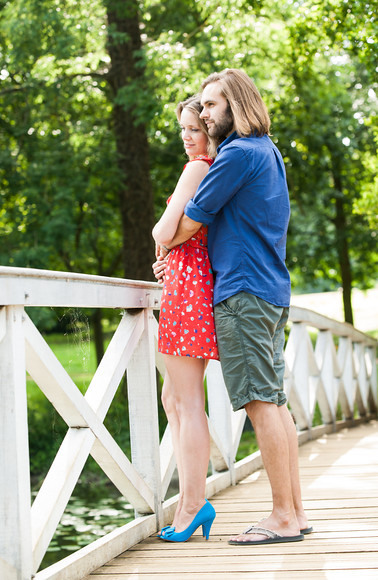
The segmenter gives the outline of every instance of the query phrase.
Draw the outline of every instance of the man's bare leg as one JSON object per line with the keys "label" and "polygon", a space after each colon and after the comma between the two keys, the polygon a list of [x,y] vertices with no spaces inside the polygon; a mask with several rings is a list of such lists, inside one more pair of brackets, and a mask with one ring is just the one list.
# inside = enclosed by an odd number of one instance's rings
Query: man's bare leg
{"label": "man's bare leg", "polygon": [[308,520],[303,507],[301,490],[299,473],[298,456],[298,441],[296,428],[292,417],[286,405],[278,407],[283,424],[286,430],[289,445],[289,449],[291,482],[292,496],[296,515],[300,529],[306,529],[308,526]]}
{"label": "man's bare leg", "polygon": [[[287,416],[275,404],[258,401],[250,401],[245,408],[255,430],[262,458],[271,485],[273,504],[273,510],[269,517],[261,522],[261,526],[271,530],[283,536],[296,536],[300,535],[300,529],[293,498],[292,479],[290,460],[293,445],[292,440],[292,432],[288,424]],[[241,534],[230,539],[242,542],[248,540],[266,540],[266,536],[254,534],[252,539],[251,534]]]}

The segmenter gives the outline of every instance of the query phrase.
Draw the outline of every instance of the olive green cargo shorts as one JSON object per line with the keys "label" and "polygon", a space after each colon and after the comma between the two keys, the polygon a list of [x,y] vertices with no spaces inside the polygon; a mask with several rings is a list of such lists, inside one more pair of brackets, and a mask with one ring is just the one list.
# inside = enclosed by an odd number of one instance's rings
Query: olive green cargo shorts
{"label": "olive green cargo shorts", "polygon": [[283,382],[285,367],[284,356],[283,352],[285,339],[284,330],[288,318],[289,308],[275,306],[249,293],[241,292],[223,301],[215,306],[214,310],[217,339],[222,370],[225,382],[234,411],[244,407],[249,402],[256,400],[272,403],[280,406],[286,403],[286,396],[283,389]]}

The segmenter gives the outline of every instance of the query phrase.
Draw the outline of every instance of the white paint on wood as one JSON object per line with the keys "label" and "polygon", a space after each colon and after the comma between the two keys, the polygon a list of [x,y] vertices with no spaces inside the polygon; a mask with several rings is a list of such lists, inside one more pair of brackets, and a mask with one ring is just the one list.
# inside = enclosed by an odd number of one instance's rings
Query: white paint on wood
{"label": "white paint on wood", "polygon": [[[69,425],[75,416],[74,429],[70,429],[40,490],[33,505],[34,570],[38,568],[72,493],[87,458],[90,452],[121,493],[125,495],[135,508],[146,512],[154,510],[154,495],[108,432],[102,423],[131,354],[137,343],[143,329],[143,316],[138,315],[130,320],[122,319],[120,326],[120,331],[116,332],[93,379],[84,398],[28,318],[25,324],[27,331],[27,341],[30,351],[27,369]],[[95,413],[90,404],[100,413],[100,417]]]}
{"label": "white paint on wood", "polygon": [[[89,454],[93,456],[110,479],[132,504],[138,514],[152,512],[152,516],[138,520],[120,535],[117,531],[92,547],[88,546],[65,561],[37,574],[37,578],[75,579],[81,577],[135,542],[152,533],[163,523],[163,515],[171,521],[178,497],[163,501],[175,467],[172,443],[168,427],[159,447],[157,404],[156,369],[164,376],[164,361],[157,349],[158,324],[152,310],[159,307],[161,286],[146,282],[37,270],[0,267],[0,304],[122,308],[144,308],[132,315],[125,312],[84,397],[28,317],[21,323],[22,308],[0,308],[0,363],[1,393],[5,402],[1,410],[0,468],[7,464],[6,477],[0,473],[1,510],[9,515],[11,541],[0,528],[0,574],[6,567],[15,572],[14,580],[29,580],[31,571],[37,570]],[[377,411],[377,391],[375,341],[352,327],[294,306],[290,312],[291,330],[285,353],[285,389],[299,429],[306,429],[299,434],[299,442],[340,427],[335,411],[339,402],[346,420],[342,423],[352,426],[360,420],[352,419],[356,403],[360,414],[367,418]],[[215,473],[207,480],[207,498],[262,466],[259,452],[235,464],[235,459],[246,416],[244,410],[233,413],[224,384],[219,362],[210,361],[207,372],[211,457]],[[24,350],[26,341],[26,368],[69,426],[68,432],[34,503],[30,515],[27,448],[19,442],[27,439],[25,380]],[[132,462],[127,458],[102,423],[125,371],[127,369]],[[311,428],[316,402],[320,408],[323,420],[331,424]],[[319,329],[315,349],[309,335],[309,328]],[[339,337],[339,347],[334,346],[334,335]],[[32,566],[31,527],[33,531],[33,562]],[[20,526],[20,514],[25,525]]]}
{"label": "white paint on wood", "polygon": [[361,344],[355,343],[353,346],[355,362],[357,374],[357,378],[358,386],[357,393],[358,395],[357,402],[359,409],[360,414],[364,415],[364,410],[367,406],[366,373],[364,355],[364,349]]}
{"label": "white paint on wood", "polygon": [[332,334],[329,330],[321,331],[318,334],[315,350],[315,356],[322,381],[317,398],[324,423],[334,423],[336,419],[336,414],[339,391],[339,386],[341,374],[338,362]]}
{"label": "white paint on wood", "polygon": [[152,310],[146,309],[143,314],[145,318],[144,331],[137,347],[134,351],[127,369],[127,375],[129,410],[130,436],[133,463],[147,483],[153,490],[155,497],[155,511],[158,527],[162,517],[161,475],[160,461],[156,374],[154,356],[155,349],[154,342],[154,316]]}
{"label": "white paint on wood", "polygon": [[24,337],[22,324],[23,308],[18,306],[2,309],[7,320],[2,319],[2,324],[6,326],[6,334],[0,344],[0,503],[0,547],[1,569],[11,571],[14,580],[24,580],[29,579],[32,571],[31,550],[30,487],[26,386]]}
{"label": "white paint on wood", "polygon": [[372,407],[370,408],[377,410],[378,404],[377,374],[376,369],[376,347],[367,347],[366,350],[366,357],[367,359],[366,363],[368,371],[370,386],[370,391]]}
{"label": "white paint on wood", "polygon": [[292,375],[292,388],[290,401],[299,429],[311,428],[316,401],[317,392],[322,386],[319,370],[317,366],[311,341],[305,323],[296,323],[293,324],[286,347],[285,356],[288,367]]}
{"label": "white paint on wood", "polygon": [[0,578],[6,580],[20,580],[20,571],[19,567],[12,565],[7,561],[4,559],[0,557]]}
{"label": "white paint on wood", "polygon": [[155,283],[81,274],[77,273],[57,272],[24,268],[12,268],[0,266],[0,305],[45,306],[111,308],[143,308],[147,307],[158,308],[160,302],[161,286]]}
{"label": "white paint on wood", "polygon": [[232,412],[231,418],[232,426],[232,454],[235,460],[239,445],[244,426],[246,420],[250,421],[249,420],[246,413],[244,409],[241,409],[235,412]]}
{"label": "white paint on wood", "polygon": [[348,419],[352,418],[354,413],[354,406],[356,398],[357,384],[357,375],[355,365],[352,340],[348,337],[339,337],[339,346],[337,356],[342,373],[340,389],[340,402],[344,416]]}
{"label": "white paint on wood", "polygon": [[[224,382],[221,367],[219,362],[210,360],[206,371],[208,401],[209,417],[210,423],[216,434],[219,440],[218,448],[222,450],[220,454],[215,455],[215,450],[213,447],[214,470],[223,471],[225,467],[224,463],[232,472],[235,458],[233,444],[232,421],[231,406]],[[223,456],[224,462],[221,461]]]}
{"label": "white paint on wood", "polygon": [[292,322],[302,322],[306,324],[306,326],[316,328],[320,330],[331,330],[332,333],[337,336],[350,337],[355,342],[360,342],[373,346],[376,344],[376,340],[371,337],[354,328],[351,324],[339,322],[307,309],[295,306],[291,306],[289,320]]}
{"label": "white paint on wood", "polygon": [[172,439],[171,430],[168,423],[163,435],[160,445],[160,454],[161,476],[161,480],[162,496],[163,500],[165,497],[174,472],[176,467],[176,463],[174,455],[173,443]]}
{"label": "white paint on wood", "polygon": [[227,470],[229,465],[229,457],[226,450],[223,446],[217,432],[208,417],[208,423],[210,438],[210,458],[213,470],[213,472],[221,472]]}
{"label": "white paint on wood", "polygon": [[0,307],[0,342],[3,340],[6,334],[6,308],[4,307]]}

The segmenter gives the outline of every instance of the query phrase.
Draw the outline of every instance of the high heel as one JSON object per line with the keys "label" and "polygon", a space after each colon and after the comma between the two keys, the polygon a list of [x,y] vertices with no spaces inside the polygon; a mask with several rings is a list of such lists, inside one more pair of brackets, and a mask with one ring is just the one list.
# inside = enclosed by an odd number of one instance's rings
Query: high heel
{"label": "high heel", "polygon": [[167,526],[168,529],[164,529],[164,534],[158,535],[162,540],[174,542],[185,542],[190,538],[200,525],[202,525],[203,536],[208,540],[211,527],[216,515],[216,513],[212,505],[205,499],[205,504],[196,515],[191,523],[184,531],[177,533],[175,531],[175,527],[171,527]]}

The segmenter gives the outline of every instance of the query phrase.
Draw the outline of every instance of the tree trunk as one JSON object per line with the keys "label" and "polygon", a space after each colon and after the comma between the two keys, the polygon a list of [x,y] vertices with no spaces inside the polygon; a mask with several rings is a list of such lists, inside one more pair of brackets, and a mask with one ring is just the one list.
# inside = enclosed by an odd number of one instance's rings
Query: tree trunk
{"label": "tree trunk", "polygon": [[336,242],[342,282],[343,291],[344,321],[353,324],[352,298],[352,274],[349,253],[346,218],[344,208],[344,202],[342,194],[342,189],[341,178],[338,172],[334,172],[333,176],[334,182],[334,186],[337,192],[335,205],[336,211],[336,215],[334,219],[334,223],[336,231]]}
{"label": "tree trunk", "polygon": [[143,61],[142,46],[139,27],[138,4],[137,0],[107,0],[108,34],[108,49],[111,61],[111,67],[107,77],[113,92],[114,100],[113,119],[118,161],[122,182],[119,192],[120,209],[122,221],[123,244],[122,259],[125,278],[153,280],[151,265],[154,259],[154,246],[151,233],[154,223],[154,208],[149,165],[149,149],[146,130],[141,109],[138,116],[138,103],[148,90],[145,86],[145,69]]}

